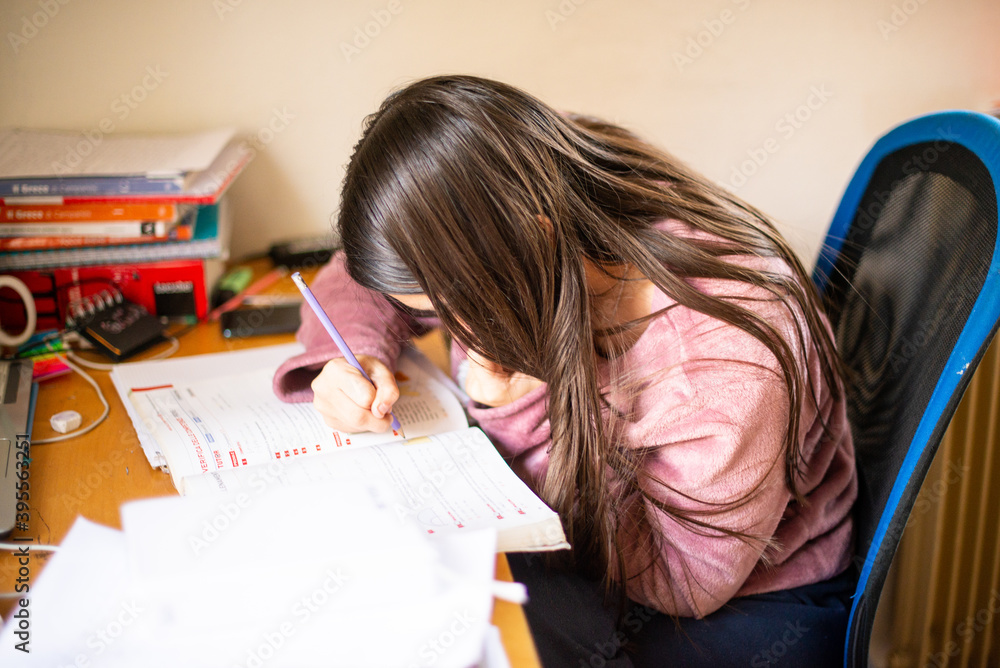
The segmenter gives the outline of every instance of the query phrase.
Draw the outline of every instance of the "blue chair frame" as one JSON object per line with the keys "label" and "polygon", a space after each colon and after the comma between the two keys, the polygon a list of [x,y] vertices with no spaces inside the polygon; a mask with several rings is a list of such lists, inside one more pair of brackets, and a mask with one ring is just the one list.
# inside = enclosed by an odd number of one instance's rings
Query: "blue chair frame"
{"label": "blue chair frame", "polygon": [[[899,541],[898,529],[890,533],[890,527],[906,521],[912,506],[912,502],[961,396],[1000,322],[1000,242],[994,248],[989,272],[966,322],[938,380],[899,470],[862,565],[849,619],[844,659],[845,666],[866,665],[873,618],[886,573]],[[967,111],[945,111],[918,117],[891,130],[875,143],[857,169],[847,188],[833,219],[813,273],[813,280],[822,295],[827,290],[830,276],[876,168],[885,157],[908,146],[928,142],[948,142],[961,145],[977,156],[988,170],[1000,203],[1000,119],[980,113]]]}

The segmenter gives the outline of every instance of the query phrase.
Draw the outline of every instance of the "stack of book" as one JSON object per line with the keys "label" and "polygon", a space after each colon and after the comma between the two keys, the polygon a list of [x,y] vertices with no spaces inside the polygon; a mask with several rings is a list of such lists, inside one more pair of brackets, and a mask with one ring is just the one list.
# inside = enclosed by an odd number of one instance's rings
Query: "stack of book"
{"label": "stack of book", "polygon": [[[254,155],[248,143],[235,137],[232,129],[177,135],[110,135],[7,129],[0,131],[0,272],[14,275],[24,281],[35,297],[40,329],[62,328],[69,304],[105,291],[118,292],[160,317],[205,317],[208,309],[208,290],[227,259],[230,224],[224,193]],[[14,328],[24,313],[19,305],[0,299],[0,320]]]}

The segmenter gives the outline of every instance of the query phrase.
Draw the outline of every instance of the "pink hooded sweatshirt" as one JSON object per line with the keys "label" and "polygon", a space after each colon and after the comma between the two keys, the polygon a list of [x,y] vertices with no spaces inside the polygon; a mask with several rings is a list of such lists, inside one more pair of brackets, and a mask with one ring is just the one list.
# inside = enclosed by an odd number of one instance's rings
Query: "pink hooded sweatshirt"
{"label": "pink hooded sweatshirt", "polygon": [[[640,451],[639,483],[647,494],[666,504],[696,510],[739,500],[756,487],[748,501],[703,519],[719,526],[773,539],[770,547],[689,528],[636,494],[616,506],[623,521],[618,537],[625,557],[629,598],[672,615],[701,617],[718,609],[733,597],[792,588],[829,579],[848,568],[852,543],[852,506],[857,494],[853,445],[843,400],[835,401],[819,372],[819,358],[808,340],[800,348],[790,311],[775,301],[751,301],[768,296],[759,288],[725,280],[695,280],[691,283],[704,293],[732,296],[776,326],[790,344],[802,370],[810,368],[819,410],[806,393],[799,431],[803,464],[797,487],[808,503],[796,504],[786,484],[782,440],[787,427],[788,399],[777,361],[764,345],[745,332],[683,306],[671,308],[652,319],[633,347],[616,362],[616,372],[640,381],[643,391],[606,396],[626,422],[618,424],[622,447]],[[375,356],[393,369],[403,344],[423,325],[402,318],[383,297],[355,284],[348,275],[339,254],[315,278],[312,288],[354,353]],[[547,471],[550,436],[546,409],[547,387],[543,385],[512,403],[494,408],[467,406],[469,412],[522,479],[538,491]],[[274,391],[288,402],[312,401],[310,382],[324,364],[340,353],[311,311],[305,306],[298,337],[308,351],[285,362],[275,374]],[[743,257],[729,260],[788,274],[790,270],[781,260]],[[651,303],[654,313],[675,303],[658,290]],[[451,351],[453,376],[466,354],[457,344]],[[664,227],[684,235],[679,223],[669,221]]]}

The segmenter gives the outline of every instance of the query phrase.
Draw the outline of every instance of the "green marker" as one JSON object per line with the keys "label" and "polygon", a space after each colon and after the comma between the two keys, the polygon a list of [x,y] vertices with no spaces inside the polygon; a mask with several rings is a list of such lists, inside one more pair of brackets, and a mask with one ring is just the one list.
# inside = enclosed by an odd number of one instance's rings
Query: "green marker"
{"label": "green marker", "polygon": [[217,283],[214,290],[211,301],[211,308],[214,308],[224,303],[244,290],[249,284],[253,276],[253,270],[247,266],[238,266],[227,272]]}

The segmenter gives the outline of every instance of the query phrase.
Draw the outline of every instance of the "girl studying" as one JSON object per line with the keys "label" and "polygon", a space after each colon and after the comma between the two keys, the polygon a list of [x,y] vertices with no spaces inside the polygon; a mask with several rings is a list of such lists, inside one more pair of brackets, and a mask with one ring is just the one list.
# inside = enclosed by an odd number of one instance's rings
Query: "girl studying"
{"label": "girl studying", "polygon": [[563,114],[510,85],[465,75],[422,79],[394,93],[368,118],[345,175],[337,226],[344,247],[314,279],[312,289],[372,382],[346,361],[314,313],[304,307],[298,337],[308,351],[284,363],[274,378],[275,392],[286,401],[312,401],[329,426],[346,431],[386,431],[398,393],[392,371],[407,339],[438,325],[451,337],[452,374],[472,399],[467,409],[517,474],[559,514],[572,550],[568,557],[509,555],[513,575],[529,587],[528,619],[545,665],[767,665],[783,656],[788,665],[833,665],[840,662],[853,581],[848,574],[852,536],[851,510],[857,487],[842,373],[827,321],[803,266],[766,216],[630,132],[595,118]]}

